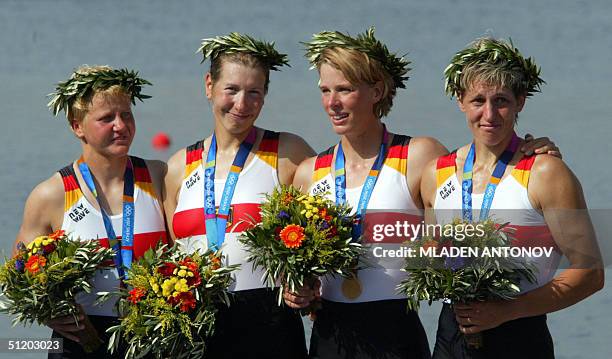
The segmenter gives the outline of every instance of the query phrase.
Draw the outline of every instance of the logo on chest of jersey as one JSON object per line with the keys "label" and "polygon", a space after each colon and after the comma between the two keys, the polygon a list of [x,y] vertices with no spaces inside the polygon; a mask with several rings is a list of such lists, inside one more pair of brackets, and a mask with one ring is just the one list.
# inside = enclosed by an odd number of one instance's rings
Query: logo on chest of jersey
{"label": "logo on chest of jersey", "polygon": [[449,197],[451,193],[455,191],[455,187],[453,183],[451,182],[450,182],[446,184],[440,189],[439,193],[443,200]]}
{"label": "logo on chest of jersey", "polygon": [[331,191],[331,186],[328,180],[326,179],[314,185],[312,189],[312,194],[317,195],[322,195],[326,193]]}
{"label": "logo on chest of jersey", "polygon": [[68,213],[69,217],[76,223],[83,219],[86,215],[90,213],[89,209],[85,208],[84,204],[79,204],[73,210]]}
{"label": "logo on chest of jersey", "polygon": [[200,176],[199,172],[197,172],[192,175],[186,180],[186,186],[188,190],[190,188],[198,182],[200,181]]}

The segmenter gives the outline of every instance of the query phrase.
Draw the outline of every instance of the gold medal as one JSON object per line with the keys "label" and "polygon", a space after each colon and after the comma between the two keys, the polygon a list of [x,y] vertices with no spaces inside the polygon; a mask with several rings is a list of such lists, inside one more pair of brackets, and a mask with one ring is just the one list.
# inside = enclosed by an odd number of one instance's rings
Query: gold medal
{"label": "gold medal", "polygon": [[343,295],[348,299],[356,299],[361,295],[362,291],[362,286],[356,274],[354,274],[349,278],[344,279],[341,287]]}

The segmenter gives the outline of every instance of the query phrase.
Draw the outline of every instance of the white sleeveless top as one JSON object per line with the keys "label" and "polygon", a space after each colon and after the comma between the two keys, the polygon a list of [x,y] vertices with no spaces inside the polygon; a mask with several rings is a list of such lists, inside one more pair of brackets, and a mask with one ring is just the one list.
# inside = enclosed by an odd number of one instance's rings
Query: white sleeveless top
{"label": "white sleeveless top", "polygon": [[[512,229],[514,240],[512,246],[531,247],[554,247],[551,257],[526,258],[537,267],[537,282],[533,283],[523,280],[520,285],[521,294],[537,288],[549,282],[554,276],[559,264],[561,253],[556,245],[543,216],[532,205],[529,199],[527,189],[531,168],[535,160],[535,156],[526,156],[521,159],[511,171],[510,175],[503,177],[498,185],[491,205],[490,216],[498,223],[510,222],[507,228]],[[462,197],[461,185],[456,174],[456,153],[454,152],[448,155],[440,157],[437,164],[437,188],[434,209],[437,221],[442,224],[449,223],[455,218],[462,218]],[[472,194],[472,203],[474,218],[477,218],[485,194],[480,194]]]}
{"label": "white sleeveless top", "polygon": [[[230,287],[229,291],[238,291],[267,287],[262,281],[264,270],[254,270],[252,264],[246,261],[248,253],[237,238],[245,230],[261,220],[260,209],[260,204],[265,198],[265,194],[270,193],[279,183],[277,172],[277,164],[278,142],[279,133],[265,130],[263,137],[252,160],[241,171],[231,203],[225,238],[221,249],[226,258],[228,265],[239,264],[240,268],[233,272],[234,281]],[[183,250],[190,253],[197,250],[206,250],[208,246],[207,241],[203,206],[204,200],[204,169],[202,157],[205,156],[203,140],[187,148],[185,176],[181,186],[177,205],[172,222],[174,233],[183,243]],[[215,204],[220,203],[225,183],[224,179],[214,181],[215,197]]]}
{"label": "white sleeveless top", "polygon": [[[154,248],[159,240],[166,241],[166,233],[163,213],[153,187],[149,173],[144,160],[134,157],[130,157],[134,170],[135,187],[134,192],[134,206],[135,210],[134,225],[133,259],[139,258],[150,248]],[[89,202],[82,192],[72,164],[60,170],[65,190],[65,205],[62,228],[71,237],[85,240],[98,238],[102,246],[109,247],[109,242],[100,211]],[[92,305],[97,298],[96,292],[115,291],[120,288],[120,280],[116,269],[97,271],[92,283],[92,293],[79,293],[76,297],[77,302],[82,305],[88,315],[117,316],[115,308],[116,300],[110,300],[100,305]],[[122,234],[122,214],[109,215],[116,237],[121,238]]]}
{"label": "white sleeveless top", "polygon": [[[397,242],[391,244],[374,240],[372,235],[372,225],[384,223],[393,224],[397,221],[405,221],[416,224],[422,222],[422,210],[417,207],[413,200],[409,190],[406,178],[407,159],[410,137],[399,135],[394,136],[368,205],[364,226],[364,246],[381,247],[391,246],[397,249]],[[404,258],[374,258],[370,248],[362,260],[370,266],[358,271],[357,275],[362,287],[362,292],[356,299],[349,299],[343,295],[341,287],[344,280],[341,276],[333,276],[329,275],[322,278],[322,297],[331,301],[347,303],[355,303],[394,299],[402,299],[406,297],[398,294],[396,287],[407,274],[399,269],[404,266]],[[333,146],[326,151],[318,155],[313,176],[313,183],[310,188],[310,192],[314,194],[325,194],[328,199],[335,200],[335,192],[334,177],[331,169],[334,162],[334,150],[336,146]],[[346,189],[346,198],[355,213],[363,186]]]}

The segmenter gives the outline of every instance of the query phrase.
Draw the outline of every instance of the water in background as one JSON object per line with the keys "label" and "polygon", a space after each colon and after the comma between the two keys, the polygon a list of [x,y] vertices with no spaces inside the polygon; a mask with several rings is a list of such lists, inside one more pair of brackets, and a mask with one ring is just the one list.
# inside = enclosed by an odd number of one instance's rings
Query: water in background
{"label": "water in background", "polygon": [[[413,66],[407,88],[399,91],[394,108],[386,122],[393,132],[434,136],[453,149],[469,140],[464,118],[454,103],[443,95],[442,71],[453,53],[475,38],[487,34],[499,37],[510,37],[523,53],[536,59],[548,84],[528,102],[521,116],[519,131],[550,136],[562,149],[565,160],[581,180],[590,208],[609,208],[612,197],[607,185],[612,174],[606,154],[609,150],[608,139],[612,137],[610,90],[612,47],[612,3],[602,0],[564,2],[549,0],[534,2],[528,0],[475,2],[443,0],[429,2],[385,1],[313,1],[292,3],[288,1],[158,1],[136,2],[110,1],[91,3],[64,1],[1,1],[0,6],[0,101],[2,121],[0,159],[5,170],[0,173],[0,227],[5,234],[0,241],[0,248],[8,252],[18,230],[26,197],[35,185],[78,156],[79,146],[69,131],[63,118],[53,119],[46,107],[46,97],[56,82],[65,79],[73,68],[81,64],[105,64],[138,69],[143,77],[153,82],[154,86],[145,90],[154,98],[134,107],[139,131],[132,152],[143,157],[166,159],[176,150],[208,135],[211,130],[211,114],[202,91],[204,68],[195,52],[202,38],[239,30],[275,42],[280,50],[288,53],[293,67],[271,75],[270,92],[258,123],[262,127],[299,133],[318,151],[337,141],[319,104],[316,72],[309,70],[298,42],[321,30],[340,30],[356,34],[375,24],[378,37],[385,41],[391,50],[407,54]],[[609,344],[611,291],[605,290],[577,305],[548,317],[558,358],[612,358],[612,348]],[[50,332],[42,327],[11,328],[9,318],[2,316],[0,326],[1,337],[46,337]],[[150,145],[151,136],[159,130],[169,133],[174,141],[169,152],[154,152]],[[420,313],[432,344],[439,307],[425,308]],[[24,355],[18,357],[43,358],[43,354]]]}

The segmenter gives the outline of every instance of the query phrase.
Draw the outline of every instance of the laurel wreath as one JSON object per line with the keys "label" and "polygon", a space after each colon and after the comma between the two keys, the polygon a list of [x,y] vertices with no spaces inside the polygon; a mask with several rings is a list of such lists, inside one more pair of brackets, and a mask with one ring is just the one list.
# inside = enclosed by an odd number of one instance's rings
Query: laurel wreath
{"label": "laurel wreath", "polygon": [[370,58],[375,59],[380,62],[384,69],[389,73],[393,80],[396,88],[405,88],[404,82],[410,78],[406,74],[412,69],[407,66],[411,63],[404,55],[400,56],[395,53],[391,53],[385,45],[374,37],[375,27],[370,27],[365,33],[359,34],[355,37],[336,31],[323,31],[313,35],[312,41],[307,42],[303,42],[306,48],[306,56],[311,64],[311,69],[316,67],[324,50],[330,48],[339,47],[358,51],[364,53]]}
{"label": "laurel wreath", "polygon": [[524,74],[523,86],[526,90],[526,97],[532,96],[534,92],[540,92],[540,86],[546,82],[540,78],[540,69],[531,57],[525,58],[513,44],[511,38],[508,43],[502,40],[485,39],[477,43],[477,46],[471,46],[456,53],[451,60],[451,62],[446,68],[444,72],[445,80],[445,93],[452,98],[460,96],[461,90],[461,78],[466,67],[474,64],[487,63],[500,66],[505,70],[513,72],[519,72]]}
{"label": "laurel wreath", "polygon": [[274,47],[274,42],[266,42],[255,39],[245,34],[232,32],[228,35],[220,36],[203,39],[200,47],[196,53],[203,53],[203,58],[202,63],[207,59],[213,60],[222,54],[229,54],[242,52],[251,54],[260,60],[271,70],[278,71],[278,68],[284,66],[290,66],[287,55],[279,53]]}
{"label": "laurel wreath", "polygon": [[93,92],[105,89],[117,85],[123,88],[126,92],[130,94],[132,104],[135,104],[136,99],[142,101],[152,96],[141,94],[142,85],[153,85],[148,81],[138,77],[138,72],[124,68],[125,69],[103,69],[94,71],[87,73],[82,73],[75,71],[68,80],[58,83],[54,92],[47,96],[53,99],[46,105],[52,110],[54,117],[63,110],[67,113],[76,100],[91,95]]}

